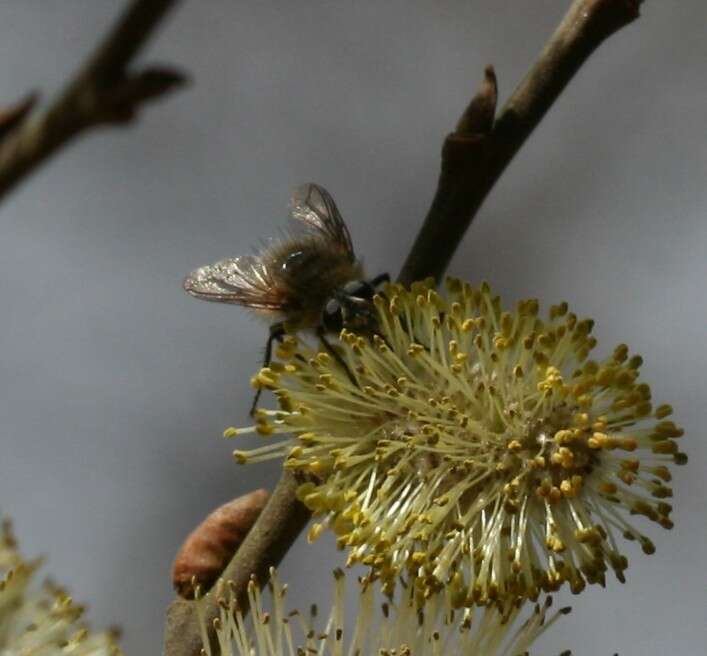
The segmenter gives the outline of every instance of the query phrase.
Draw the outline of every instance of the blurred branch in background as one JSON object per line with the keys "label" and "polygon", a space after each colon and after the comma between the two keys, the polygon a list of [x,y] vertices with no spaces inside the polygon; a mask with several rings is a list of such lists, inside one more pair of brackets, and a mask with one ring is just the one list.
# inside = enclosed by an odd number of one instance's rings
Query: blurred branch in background
{"label": "blurred branch in background", "polygon": [[187,78],[182,72],[170,67],[149,67],[137,72],[129,71],[128,67],[168,12],[180,0],[134,0],[77,75],[68,84],[57,100],[46,109],[31,115],[30,113],[36,102],[36,95],[31,95],[16,105],[0,113],[0,200],[31,172],[72,139],[88,129],[99,126],[130,123],[143,103],[159,98],[184,84]]}
{"label": "blurred branch in background", "polygon": [[[481,87],[463,114],[454,132],[447,137],[443,146],[440,178],[432,205],[399,277],[399,282],[408,283],[430,276],[440,279],[472,219],[510,161],[581,66],[595,49],[612,34],[638,17],[641,0],[575,0],[560,24],[545,46],[534,66],[512,95],[495,121],[496,81],[493,69],[487,67]],[[259,581],[264,582],[268,567],[278,563],[306,524],[309,514],[295,497],[297,484],[292,473],[287,469],[263,512],[223,573],[223,577],[234,581],[237,593],[243,599],[251,573],[257,574]],[[192,602],[177,598],[168,608],[165,632],[165,656],[198,656],[203,642]],[[216,649],[213,622],[219,613],[218,601],[213,599],[205,611],[210,640]]]}

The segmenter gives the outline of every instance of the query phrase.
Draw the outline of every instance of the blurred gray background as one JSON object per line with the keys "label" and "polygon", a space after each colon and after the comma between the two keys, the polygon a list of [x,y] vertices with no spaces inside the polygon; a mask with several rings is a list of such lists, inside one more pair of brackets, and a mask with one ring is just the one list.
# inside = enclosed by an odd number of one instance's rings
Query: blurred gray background
{"label": "blurred gray background", "polygon": [[[190,89],[148,109],[134,128],[89,134],[63,152],[2,205],[0,247],[0,424],[1,428],[0,511],[11,514],[26,552],[49,554],[49,570],[89,607],[93,625],[122,624],[127,654],[160,653],[163,611],[171,597],[169,573],[172,558],[183,537],[211,508],[246,490],[275,483],[278,465],[239,468],[230,459],[232,444],[220,438],[223,428],[248,422],[249,377],[260,361],[266,327],[239,308],[196,302],[181,291],[181,278],[194,266],[246,251],[284,225],[289,190],[301,181],[318,180],[334,194],[370,272],[397,272],[430,201],[437,177],[439,148],[490,62],[496,66],[502,100],[506,100],[568,5],[570,0],[497,1],[259,2],[187,0],[164,26],[145,58],[180,64],[195,77]],[[560,597],[576,609],[544,638],[537,653],[556,653],[569,646],[580,656],[702,654],[706,640],[705,383],[707,368],[707,260],[706,17],[704,0],[645,3],[641,20],[607,42],[580,73],[505,174],[461,246],[449,271],[476,280],[486,277],[509,303],[528,294],[548,304],[565,299],[581,314],[596,318],[600,354],[624,340],[645,357],[644,378],[653,384],[656,400],[671,401],[685,429],[689,466],[676,471],[674,532],[650,526],[658,554],[646,558],[629,546],[629,583]],[[124,3],[105,0],[8,0],[0,3],[0,101],[7,104],[34,87],[53,95],[102,35]],[[281,573],[302,605],[327,598],[328,572],[341,558],[327,538],[313,548],[298,542],[283,564]]]}

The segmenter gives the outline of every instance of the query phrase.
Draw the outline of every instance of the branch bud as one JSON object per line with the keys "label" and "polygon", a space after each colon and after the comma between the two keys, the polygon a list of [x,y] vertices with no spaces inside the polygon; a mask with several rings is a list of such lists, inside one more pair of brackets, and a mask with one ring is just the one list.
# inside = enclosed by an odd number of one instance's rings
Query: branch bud
{"label": "branch bud", "polygon": [[264,489],[259,489],[234,499],[219,507],[208,515],[186,539],[175,557],[172,570],[172,581],[177,594],[186,599],[194,598],[195,586],[200,586],[205,593],[213,585],[238,548],[257,519],[269,499],[270,493]]}

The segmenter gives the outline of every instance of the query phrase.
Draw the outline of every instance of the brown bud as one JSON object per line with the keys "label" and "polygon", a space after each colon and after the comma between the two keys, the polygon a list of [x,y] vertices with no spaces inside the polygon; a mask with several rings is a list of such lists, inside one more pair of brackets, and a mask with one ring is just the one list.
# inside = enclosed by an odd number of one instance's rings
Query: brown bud
{"label": "brown bud", "polygon": [[484,78],[478,90],[460,119],[455,130],[455,135],[465,137],[487,135],[491,132],[495,116],[498,95],[496,75],[492,66],[487,66],[484,72]]}
{"label": "brown bud", "polygon": [[194,595],[194,586],[199,584],[204,592],[213,585],[259,516],[270,496],[267,490],[259,489],[239,497],[219,507],[208,515],[186,539],[175,557],[172,570],[172,582],[177,593],[184,598],[191,599]]}
{"label": "brown bud", "polygon": [[97,103],[91,108],[100,120],[107,123],[127,123],[134,119],[137,112],[143,103],[158,99],[188,84],[189,80],[187,74],[174,68],[160,67],[151,67],[140,72],[128,75],[112,84],[109,90],[101,90],[90,98],[90,102]]}

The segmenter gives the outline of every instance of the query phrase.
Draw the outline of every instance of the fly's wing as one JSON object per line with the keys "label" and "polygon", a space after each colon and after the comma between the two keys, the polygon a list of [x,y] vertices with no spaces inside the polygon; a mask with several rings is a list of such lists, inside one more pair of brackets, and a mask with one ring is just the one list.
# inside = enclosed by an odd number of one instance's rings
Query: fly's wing
{"label": "fly's wing", "polygon": [[312,182],[301,186],[294,190],[290,203],[290,213],[293,218],[302,222],[312,228],[330,244],[339,250],[352,262],[355,258],[350,235],[345,223],[331,195],[322,187]]}
{"label": "fly's wing", "polygon": [[204,300],[241,305],[256,309],[277,311],[285,308],[287,299],[278,287],[266,262],[255,255],[224,259],[213,264],[197,268],[184,279],[183,287],[190,295]]}

